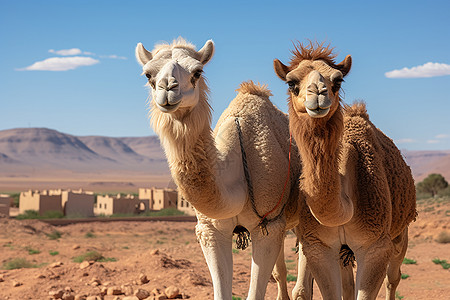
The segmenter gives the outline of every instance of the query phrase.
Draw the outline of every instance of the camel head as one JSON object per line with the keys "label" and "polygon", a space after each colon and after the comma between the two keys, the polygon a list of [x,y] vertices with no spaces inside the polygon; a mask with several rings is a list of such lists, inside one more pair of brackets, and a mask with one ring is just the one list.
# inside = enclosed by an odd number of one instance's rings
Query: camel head
{"label": "camel head", "polygon": [[323,44],[314,43],[310,42],[306,47],[301,44],[296,45],[289,67],[277,59],[274,60],[274,68],[277,75],[289,85],[290,106],[298,116],[308,116],[315,119],[323,119],[328,120],[334,113],[340,105],[340,100],[339,93],[343,79],[347,75],[350,70],[352,61],[349,54],[340,64],[335,64],[334,59],[336,56],[329,47],[323,47]]}
{"label": "camel head", "polygon": [[173,113],[181,108],[191,109],[196,106],[200,98],[200,81],[203,81],[202,74],[204,65],[212,58],[214,51],[214,44],[212,40],[207,41],[201,50],[196,51],[194,46],[188,43],[184,39],[180,38],[171,45],[159,45],[151,52],[145,49],[142,43],[138,43],[135,51],[137,60],[143,67],[143,73],[148,79],[148,83],[151,88],[153,105],[162,112],[167,113]]}

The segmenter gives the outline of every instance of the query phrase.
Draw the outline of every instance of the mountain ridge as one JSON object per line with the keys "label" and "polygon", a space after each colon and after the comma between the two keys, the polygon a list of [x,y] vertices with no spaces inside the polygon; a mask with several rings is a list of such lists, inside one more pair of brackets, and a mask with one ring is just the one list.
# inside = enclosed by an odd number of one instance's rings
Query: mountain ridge
{"label": "mountain ridge", "polygon": [[[31,169],[35,176],[40,176],[47,171],[69,171],[75,173],[106,173],[123,172],[147,174],[148,173],[167,176],[170,174],[164,152],[157,136],[133,137],[111,137],[95,135],[79,136],[64,133],[48,128],[15,128],[0,131],[0,175],[9,177],[28,176]],[[440,173],[448,180],[450,180],[450,150],[421,151],[401,150],[402,153],[411,169],[416,182],[423,180],[429,173]]]}

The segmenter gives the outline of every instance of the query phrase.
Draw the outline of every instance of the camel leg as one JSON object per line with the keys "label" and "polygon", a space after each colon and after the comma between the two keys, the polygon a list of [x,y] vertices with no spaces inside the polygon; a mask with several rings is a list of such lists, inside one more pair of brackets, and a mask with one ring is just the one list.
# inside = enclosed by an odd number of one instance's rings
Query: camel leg
{"label": "camel leg", "polygon": [[398,285],[401,279],[401,273],[400,269],[407,250],[408,242],[408,228],[406,228],[400,235],[393,240],[394,252],[389,262],[387,270],[386,283],[386,300],[395,300],[395,293]]}
{"label": "camel leg", "polygon": [[355,284],[354,280],[353,267],[351,263],[346,266],[343,265],[342,260],[340,263],[342,282],[342,299],[345,300],[354,300],[356,295],[355,294]]}
{"label": "camel leg", "polygon": [[299,249],[298,256],[299,254],[298,268],[297,281],[295,286],[292,292],[292,296],[294,300],[312,300],[313,292],[313,277],[311,272],[306,263],[306,257],[304,256],[301,244],[299,242]]}
{"label": "camel leg", "polygon": [[316,281],[324,300],[330,300],[341,299],[342,291],[342,284],[340,266],[339,249],[333,249],[321,243],[315,243],[313,246],[309,245],[308,247],[303,244],[303,250],[306,257],[307,265],[306,271],[309,267],[311,271],[312,275]]}
{"label": "camel leg", "polygon": [[358,249],[355,253],[357,264],[356,282],[357,296],[357,300],[372,300],[376,298],[385,276],[389,259],[392,253],[392,242],[388,237],[384,237],[370,245]]}
{"label": "camel leg", "polygon": [[[232,300],[232,280],[233,270],[232,247],[232,226],[225,231],[221,227],[220,231],[211,224],[211,223],[199,221],[196,227],[196,233],[209,269],[212,279],[214,291],[214,299]],[[222,221],[228,223],[226,219]]]}
{"label": "camel leg", "polygon": [[250,285],[247,300],[263,300],[271,274],[280,252],[284,237],[284,227],[277,223],[274,223],[267,225],[268,235],[263,235],[259,227],[255,228],[251,233],[252,237],[252,261]]}
{"label": "camel leg", "polygon": [[272,272],[273,277],[274,277],[277,282],[278,292],[277,296],[277,300],[290,300],[287,288],[287,271],[285,262],[284,247],[284,239],[283,239],[279,255],[278,256],[274,269]]}

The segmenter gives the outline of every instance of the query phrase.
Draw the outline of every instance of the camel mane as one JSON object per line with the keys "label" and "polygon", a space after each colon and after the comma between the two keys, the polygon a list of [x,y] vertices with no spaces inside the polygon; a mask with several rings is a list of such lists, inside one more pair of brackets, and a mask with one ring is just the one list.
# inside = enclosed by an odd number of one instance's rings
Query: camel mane
{"label": "camel mane", "polygon": [[152,51],[152,55],[154,56],[159,52],[162,50],[166,49],[170,50],[176,48],[183,48],[189,50],[193,52],[196,52],[196,46],[191,43],[183,38],[184,37],[179,37],[175,39],[174,39],[170,45],[168,42],[162,42],[158,44],[157,43]]}
{"label": "camel mane", "polygon": [[316,41],[314,42],[310,40],[308,44],[304,46],[301,42],[294,43],[294,50],[291,51],[293,55],[290,62],[290,68],[291,70],[297,67],[300,62],[304,60],[322,60],[332,67],[337,68],[335,60],[338,54],[333,53],[334,48],[330,48],[330,45],[324,46],[324,42],[320,43]]}

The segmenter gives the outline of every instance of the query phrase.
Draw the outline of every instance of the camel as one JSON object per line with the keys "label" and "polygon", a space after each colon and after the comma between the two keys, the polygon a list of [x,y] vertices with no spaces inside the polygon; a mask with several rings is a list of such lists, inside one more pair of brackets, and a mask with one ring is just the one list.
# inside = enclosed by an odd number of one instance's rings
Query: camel
{"label": "camel", "polygon": [[[194,46],[180,37],[172,43],[157,45],[150,53],[140,42],[136,48],[136,56],[151,89],[150,115],[152,127],[159,137],[167,158],[171,174],[181,194],[195,208],[197,216],[196,234],[199,241],[212,278],[215,299],[232,299],[232,242],[233,232],[240,232],[239,238],[244,237],[247,229],[251,236],[252,252],[251,280],[247,299],[263,299],[271,272],[277,260],[274,276],[279,282],[279,299],[288,299],[286,284],[286,269],[284,262],[283,244],[285,231],[298,223],[298,180],[301,169],[295,145],[290,146],[288,116],[276,108],[269,99],[271,93],[266,87],[249,82],[242,83],[235,98],[221,116],[214,130],[211,129],[211,109],[208,96],[209,90],[203,74],[203,68],[212,58],[215,46],[211,39],[197,52]],[[243,153],[245,153],[247,174],[243,165]],[[289,165],[289,153],[292,158]]]}
{"label": "camel", "polygon": [[339,251],[344,244],[354,252],[357,267],[354,299],[375,299],[386,275],[386,299],[395,299],[395,292],[400,280],[400,267],[406,251],[408,242],[408,225],[416,218],[415,189],[411,172],[394,143],[381,130],[376,128],[370,120],[364,103],[355,103],[351,106],[342,104],[340,96],[341,84],[351,68],[352,60],[350,54],[340,63],[335,63],[336,55],[331,47],[311,41],[308,45],[296,44],[289,66],[275,58],[274,63],[275,74],[288,84],[288,102],[290,130],[298,146],[302,164],[302,176],[300,180],[300,189],[306,200],[300,199],[300,219],[297,228],[302,250],[300,254],[304,266],[299,269],[299,279],[293,292],[295,299],[307,299],[311,292],[311,273],[317,283],[324,299],[340,299],[342,294],[339,261]]}

